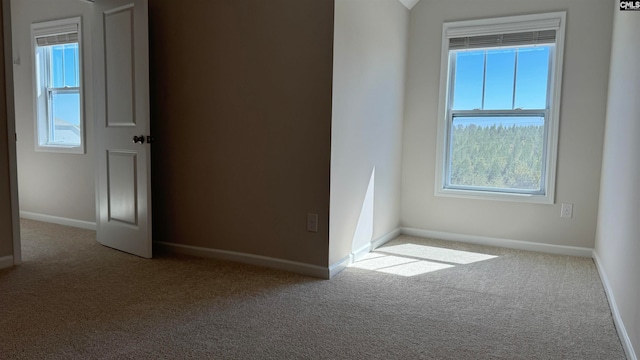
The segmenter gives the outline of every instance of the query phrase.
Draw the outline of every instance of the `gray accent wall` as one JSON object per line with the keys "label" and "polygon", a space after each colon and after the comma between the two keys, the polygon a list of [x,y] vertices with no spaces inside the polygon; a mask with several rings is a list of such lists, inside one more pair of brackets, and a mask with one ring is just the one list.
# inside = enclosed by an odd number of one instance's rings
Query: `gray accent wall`
{"label": "gray accent wall", "polygon": [[632,11],[623,12],[617,9],[618,2],[615,3],[608,99],[600,196],[600,207],[596,237],[595,251],[605,282],[609,285],[612,304],[618,309],[620,318],[635,352],[635,358],[640,357],[640,266],[640,187],[640,106],[638,102],[640,95],[640,48],[638,44],[638,35],[640,31],[640,13]]}
{"label": "gray accent wall", "polygon": [[[421,0],[411,11],[409,38],[409,49],[403,146],[402,199],[401,218],[403,227],[459,234],[508,239],[558,245],[593,248],[595,239],[607,89],[612,18],[612,9],[610,1],[594,0],[575,1],[571,0]],[[456,198],[434,196],[435,184],[437,124],[441,62],[442,28],[443,22],[560,11],[567,10],[567,15],[562,92],[559,125],[559,142],[555,205],[550,205]],[[562,202],[575,204],[572,219],[560,218],[560,208]]]}
{"label": "gray accent wall", "polygon": [[[331,136],[331,109],[334,1],[296,0],[191,1],[188,6],[176,0],[151,0],[149,4],[150,18],[151,105],[152,131],[156,141],[152,148],[154,240],[269,257],[318,266],[327,266],[329,236],[329,195]],[[318,232],[307,232],[307,213],[319,214]]]}
{"label": "gray accent wall", "polygon": [[332,135],[331,140],[331,166],[330,235],[329,264],[334,264],[355,251],[398,228],[400,223],[400,187],[402,144],[402,130],[409,17],[409,10],[396,0],[335,0],[335,13]]}

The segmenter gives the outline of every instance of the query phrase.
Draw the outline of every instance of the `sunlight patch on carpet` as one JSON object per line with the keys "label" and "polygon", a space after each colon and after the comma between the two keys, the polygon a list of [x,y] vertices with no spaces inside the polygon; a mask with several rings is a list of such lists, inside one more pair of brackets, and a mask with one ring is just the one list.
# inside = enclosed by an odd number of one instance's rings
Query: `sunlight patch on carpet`
{"label": "sunlight patch on carpet", "polygon": [[379,254],[380,253],[370,253],[363,259],[350,266],[352,267],[367,270],[369,270],[398,275],[403,276],[413,276],[444,269],[454,267],[454,265],[440,263],[414,259],[410,258]]}
{"label": "sunlight patch on carpet", "polygon": [[366,270],[374,271],[408,277],[450,268],[460,265],[465,265],[481,261],[489,260],[498,257],[493,255],[428,246],[413,244],[404,244],[392,246],[384,247],[368,254],[362,259],[351,265],[351,267]]}
{"label": "sunlight patch on carpet", "polygon": [[408,243],[410,244],[405,244],[385,247],[375,250],[379,253],[386,253],[441,262],[459,264],[468,264],[491,259],[496,258],[497,256],[479,253],[443,248],[428,246],[414,244]]}

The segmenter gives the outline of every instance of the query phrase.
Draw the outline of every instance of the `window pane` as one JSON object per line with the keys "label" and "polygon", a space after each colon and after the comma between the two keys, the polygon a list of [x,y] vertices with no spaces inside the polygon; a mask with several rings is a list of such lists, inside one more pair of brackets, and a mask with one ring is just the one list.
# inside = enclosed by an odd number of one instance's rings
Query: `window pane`
{"label": "window pane", "polygon": [[484,68],[484,56],[485,50],[479,51],[468,51],[454,52],[452,56],[456,56],[454,94],[454,98],[453,109],[458,110],[470,110],[482,108],[482,99]]}
{"label": "window pane", "polygon": [[53,123],[52,129],[49,135],[49,143],[72,145],[79,146],[81,139],[80,116],[80,97],[78,92],[51,92],[51,116]]}
{"label": "window pane", "polygon": [[534,191],[541,190],[541,182],[544,141],[544,116],[466,117],[458,117],[454,116],[451,133],[450,164],[450,180],[448,185],[453,186],[493,188]]}
{"label": "window pane", "polygon": [[64,61],[63,56],[63,46],[52,46],[50,54],[51,56],[51,77],[49,83],[51,87],[64,87],[64,80],[63,73],[64,69],[63,65]]}
{"label": "window pane", "polygon": [[78,62],[77,55],[77,44],[73,44],[69,45],[64,45],[64,85],[70,87],[75,87],[79,86],[77,76],[77,67]]}
{"label": "window pane", "polygon": [[518,49],[518,61],[516,79],[516,86],[515,107],[525,109],[545,109],[547,101],[547,93],[548,73],[550,46],[542,46],[540,47],[531,47]]}
{"label": "window pane", "polygon": [[484,102],[484,109],[494,110],[499,109],[513,109],[513,91],[515,63],[515,49],[497,49],[497,50],[487,50],[485,89]]}

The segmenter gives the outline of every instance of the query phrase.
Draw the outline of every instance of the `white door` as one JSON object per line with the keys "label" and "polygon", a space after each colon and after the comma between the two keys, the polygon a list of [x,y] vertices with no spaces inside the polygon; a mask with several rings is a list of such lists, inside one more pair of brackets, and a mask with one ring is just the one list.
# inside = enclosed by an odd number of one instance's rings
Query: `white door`
{"label": "white door", "polygon": [[97,238],[101,244],[146,258],[152,258],[150,153],[148,44],[148,13],[147,0],[96,0],[93,49],[96,135],[98,159],[97,198],[98,203]]}

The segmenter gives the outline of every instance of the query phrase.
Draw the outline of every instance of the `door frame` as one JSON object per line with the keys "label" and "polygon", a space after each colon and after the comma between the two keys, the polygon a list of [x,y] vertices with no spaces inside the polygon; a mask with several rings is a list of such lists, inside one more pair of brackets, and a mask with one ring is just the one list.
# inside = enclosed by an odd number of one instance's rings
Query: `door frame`
{"label": "door frame", "polygon": [[13,51],[11,25],[11,11],[10,0],[2,0],[4,60],[5,66],[5,94],[6,110],[7,132],[7,141],[9,157],[9,162],[10,204],[12,217],[13,265],[18,265],[22,263],[19,206],[17,173],[16,133],[13,74]]}

